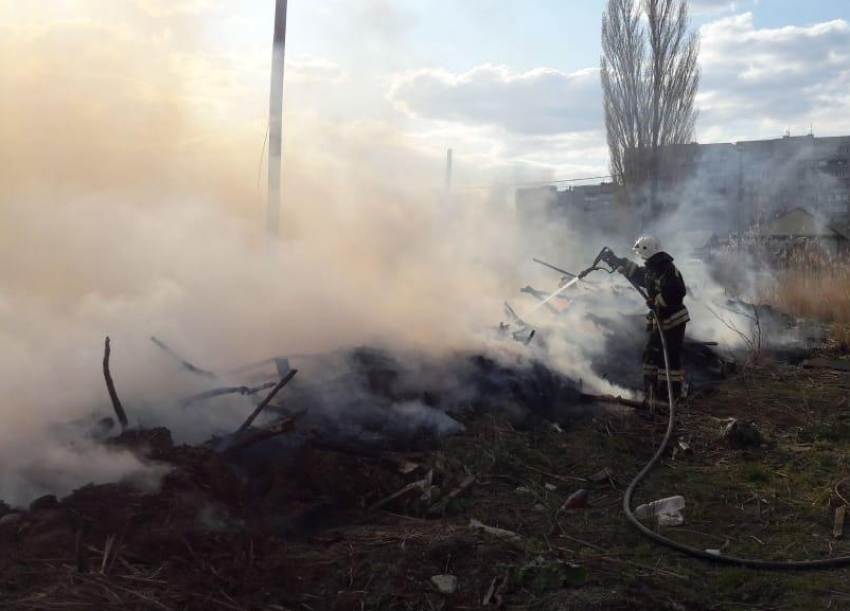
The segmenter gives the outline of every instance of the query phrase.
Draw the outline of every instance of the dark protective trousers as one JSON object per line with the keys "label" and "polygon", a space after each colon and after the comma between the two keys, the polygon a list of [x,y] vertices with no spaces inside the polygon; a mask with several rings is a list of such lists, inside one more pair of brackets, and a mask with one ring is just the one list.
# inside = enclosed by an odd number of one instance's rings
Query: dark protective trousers
{"label": "dark protective trousers", "polygon": [[657,325],[653,323],[643,355],[644,371],[644,388],[648,395],[653,390],[655,396],[667,396],[667,378],[669,377],[675,398],[680,397],[685,375],[682,365],[682,354],[685,335],[686,323],[663,332],[667,345],[670,370],[666,371],[660,333]]}

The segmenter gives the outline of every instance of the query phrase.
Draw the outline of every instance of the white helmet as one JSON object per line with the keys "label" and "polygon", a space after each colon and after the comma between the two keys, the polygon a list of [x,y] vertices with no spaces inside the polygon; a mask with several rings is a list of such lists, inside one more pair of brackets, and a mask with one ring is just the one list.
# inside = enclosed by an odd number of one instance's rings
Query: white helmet
{"label": "white helmet", "polygon": [[662,250],[660,241],[656,236],[644,235],[637,240],[633,248],[633,251],[640,255],[643,260],[647,260]]}

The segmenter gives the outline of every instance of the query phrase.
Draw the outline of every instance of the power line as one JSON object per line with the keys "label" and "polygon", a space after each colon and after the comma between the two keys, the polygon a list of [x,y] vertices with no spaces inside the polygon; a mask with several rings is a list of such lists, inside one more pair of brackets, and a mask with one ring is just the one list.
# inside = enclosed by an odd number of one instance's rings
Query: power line
{"label": "power line", "polygon": [[460,186],[455,188],[455,190],[467,190],[484,189],[516,187],[534,186],[565,183],[577,182],[593,180],[602,180],[614,178],[613,174],[612,175],[598,176],[579,178],[556,179],[552,180],[505,184],[474,185]]}

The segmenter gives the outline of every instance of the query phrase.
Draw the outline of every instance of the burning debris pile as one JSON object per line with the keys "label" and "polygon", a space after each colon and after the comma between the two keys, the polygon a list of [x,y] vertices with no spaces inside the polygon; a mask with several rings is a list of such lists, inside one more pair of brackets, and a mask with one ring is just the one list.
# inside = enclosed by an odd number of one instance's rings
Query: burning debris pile
{"label": "burning debris pile", "polygon": [[[332,580],[322,567],[304,568],[312,562],[308,545],[298,549],[299,542],[339,525],[361,523],[378,510],[427,518],[441,515],[449,504],[475,483],[477,474],[438,469],[427,453],[441,438],[463,432],[467,423],[483,415],[497,417],[516,429],[566,428],[587,416],[603,413],[591,393],[639,386],[639,355],[644,336],[642,316],[613,316],[601,288],[583,291],[590,314],[576,319],[568,300],[563,311],[551,312],[557,323],[530,328],[517,316],[483,350],[435,354],[365,346],[324,354],[280,356],[221,374],[197,366],[155,337],[152,342],[184,371],[193,391],[167,406],[176,421],[196,425],[191,444],[153,419],[143,402],[121,403],[121,379],[112,380],[108,339],[103,361],[106,384],[117,421],[100,414],[71,428],[110,453],[130,453],[146,468],[143,474],[112,483],[82,486],[63,499],[49,494],[33,500],[27,510],[0,504],[0,540],[9,552],[0,563],[10,609],[51,608],[53,602],[97,609],[115,605],[142,609],[251,608],[269,601],[297,601],[316,592],[316,583]],[[690,341],[687,352],[695,382],[720,378],[732,370],[733,361],[720,357],[710,344]],[[586,345],[588,329],[604,347]],[[583,341],[570,342],[570,324]],[[50,571],[26,569],[42,561]],[[569,377],[563,371],[588,373]]]}
{"label": "burning debris pile", "polygon": [[[474,477],[455,478],[427,467],[421,452],[432,447],[439,437],[464,431],[463,420],[481,413],[499,413],[519,427],[542,420],[566,422],[595,408],[581,404],[576,383],[535,361],[464,353],[443,359],[363,347],[328,355],[276,358],[223,376],[192,365],[159,340],[154,342],[209,388],[175,402],[174,410],[194,410],[200,421],[217,401],[229,400],[250,414],[236,431],[221,432],[200,445],[176,445],[168,428],[133,428],[133,406],[120,401],[120,380],[113,381],[109,365],[111,348],[107,339],[103,372],[121,433],[114,435],[115,421],[102,415],[90,419],[87,436],[110,452],[130,452],[149,467],[148,477],[79,488],[64,499],[49,494],[34,500],[26,510],[0,504],[0,537],[6,553],[0,563],[6,609],[45,608],[71,604],[81,608],[198,609],[213,605],[239,609],[228,596],[255,601],[295,599],[306,591],[304,563],[288,546],[329,526],[356,523],[377,509],[434,516],[474,481]],[[243,381],[229,387],[220,384],[237,376]],[[211,579],[226,588],[210,591]],[[296,362],[305,366],[299,372],[289,366]],[[278,381],[268,380],[271,366]],[[311,381],[302,372],[317,373]]]}
{"label": "burning debris pile", "polygon": [[[176,443],[171,430],[158,425],[133,427],[145,405],[120,401],[120,379],[111,379],[109,342],[104,355],[104,376],[117,421],[101,414],[73,427],[109,452],[133,454],[147,469],[144,475],[106,484],[82,486],[63,499],[49,494],[33,500],[25,510],[0,503],[0,540],[7,552],[0,561],[5,609],[72,607],[154,609],[285,609],[317,596],[316,609],[329,600],[339,600],[338,564],[317,561],[315,545],[336,528],[371,522],[376,513],[436,518],[478,481],[480,473],[445,468],[429,453],[442,437],[461,433],[475,418],[495,416],[514,429],[544,430],[539,424],[556,423],[556,431],[603,410],[591,400],[601,380],[623,389],[632,386],[644,333],[642,316],[612,316],[601,305],[601,290],[591,290],[582,296],[593,313],[582,320],[597,332],[606,349],[573,352],[575,369],[592,372],[588,380],[569,377],[553,365],[569,318],[488,345],[489,350],[438,355],[363,346],[326,354],[277,357],[221,374],[196,366],[154,337],[157,348],[176,362],[191,381],[194,390],[168,407],[203,430],[214,429],[205,441],[189,444]],[[730,373],[735,363],[718,355],[709,343],[688,342],[689,367],[696,382],[718,379]],[[216,423],[231,421],[214,417],[222,411],[240,414],[238,427],[227,429]]]}

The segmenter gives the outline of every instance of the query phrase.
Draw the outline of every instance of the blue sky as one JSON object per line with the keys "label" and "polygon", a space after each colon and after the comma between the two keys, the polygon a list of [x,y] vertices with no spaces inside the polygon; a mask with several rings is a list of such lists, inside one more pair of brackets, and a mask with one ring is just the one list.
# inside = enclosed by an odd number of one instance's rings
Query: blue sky
{"label": "blue sky", "polygon": [[[519,70],[527,70],[543,65],[572,71],[598,64],[600,18],[606,2],[602,0],[524,0],[389,0],[385,2],[372,2],[372,8],[359,11],[360,17],[385,15],[378,19],[375,28],[395,26],[397,40],[403,40],[406,53],[401,57],[384,57],[387,64],[439,67],[459,71],[484,63],[505,64]],[[359,14],[339,7],[345,4],[329,0],[290,0],[290,47],[296,53],[339,56],[341,62],[358,56],[357,50],[348,48],[349,44],[366,48],[382,48],[385,40],[370,40],[378,29],[366,30],[367,38],[352,40],[352,30],[359,28],[359,21],[350,17]],[[746,11],[753,12],[755,25],[760,28],[774,28],[792,25],[805,25],[850,17],[850,3],[843,0],[819,0],[811,2],[796,0],[771,0],[728,2],[721,0],[692,1],[694,24],[698,27],[721,16]],[[270,20],[274,1],[254,1],[243,4],[255,27]],[[260,32],[245,32],[245,39]]]}

